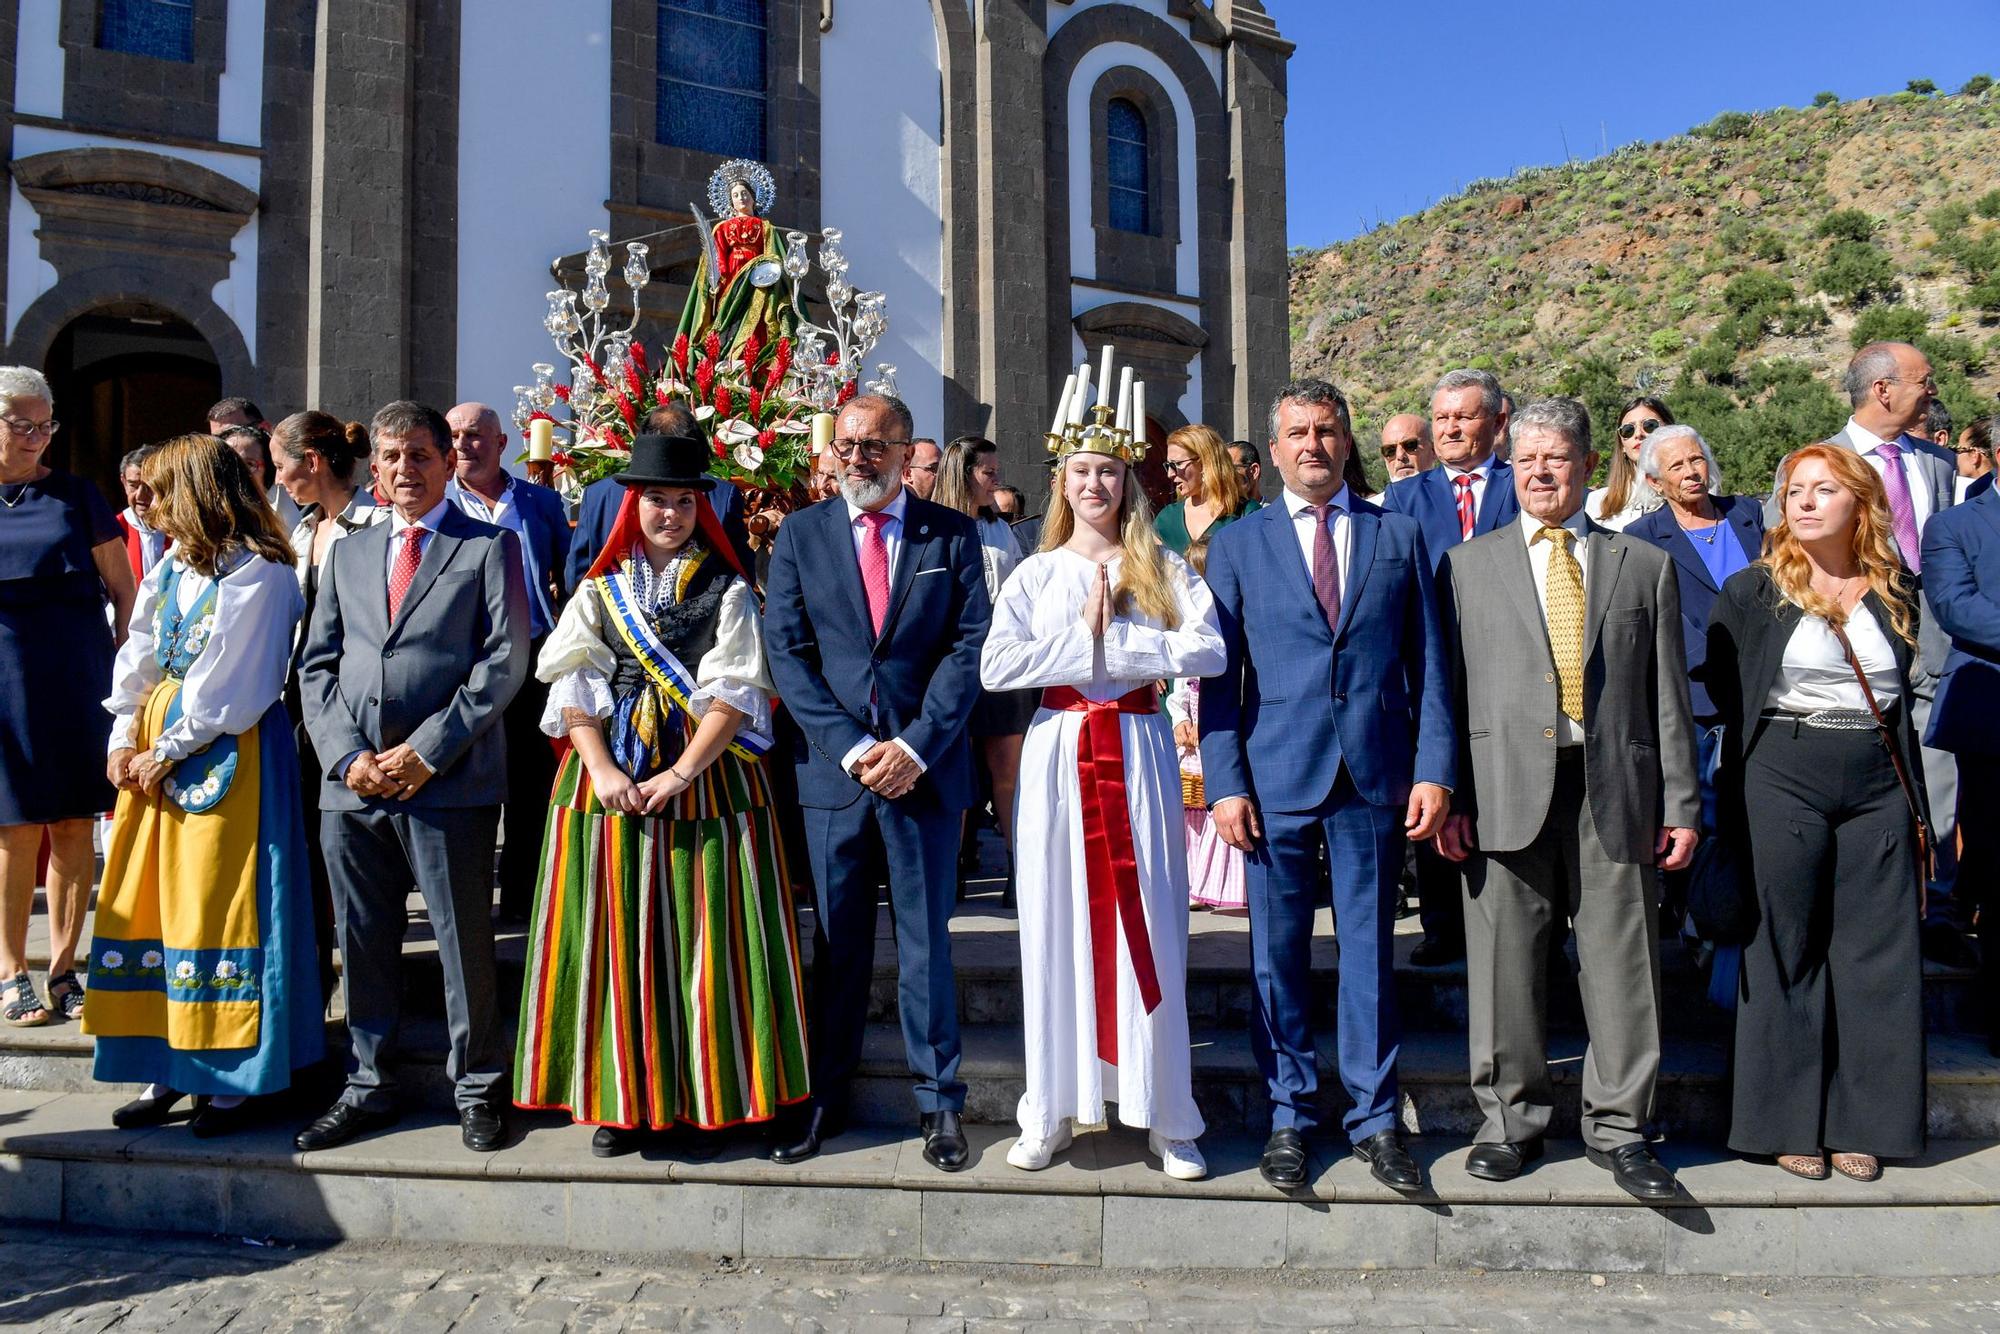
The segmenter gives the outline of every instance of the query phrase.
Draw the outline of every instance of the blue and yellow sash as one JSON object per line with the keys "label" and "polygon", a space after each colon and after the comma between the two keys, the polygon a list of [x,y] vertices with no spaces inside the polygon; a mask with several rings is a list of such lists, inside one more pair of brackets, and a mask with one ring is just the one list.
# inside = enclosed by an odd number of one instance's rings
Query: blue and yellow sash
{"label": "blue and yellow sash", "polygon": [[[660,692],[681,712],[693,718],[689,703],[697,688],[692,674],[660,640],[649,620],[635,607],[629,577],[622,569],[599,575],[604,601],[619,635]],[[756,760],[768,753],[774,742],[770,736],[752,730],[747,719],[727,748],[742,759]],[[683,563],[676,591],[677,601],[707,554]]]}

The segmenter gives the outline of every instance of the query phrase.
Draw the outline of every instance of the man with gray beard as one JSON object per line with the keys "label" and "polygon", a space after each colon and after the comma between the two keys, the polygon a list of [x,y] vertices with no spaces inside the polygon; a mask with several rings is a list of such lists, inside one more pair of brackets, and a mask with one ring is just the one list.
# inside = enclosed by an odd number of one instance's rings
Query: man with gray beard
{"label": "man with gray beard", "polygon": [[991,614],[977,529],[969,517],[914,496],[904,482],[913,432],[910,410],[894,397],[863,394],[840,410],[828,451],[840,468],[840,495],[791,515],[779,530],[766,583],[765,634],[774,682],[802,737],[793,754],[816,895],[810,1035],[812,1102],[803,1124],[773,1143],[772,1160],[790,1164],[810,1159],[846,1126],[849,1083],[859,1063],[875,946],[877,886],[887,879],[895,927],[901,1022],[927,1160],[942,1171],[961,1171],[970,1161],[959,1117],[965,1100],[948,922],[955,902],[962,816],[978,795],[965,726],[979,691],[979,661]]}

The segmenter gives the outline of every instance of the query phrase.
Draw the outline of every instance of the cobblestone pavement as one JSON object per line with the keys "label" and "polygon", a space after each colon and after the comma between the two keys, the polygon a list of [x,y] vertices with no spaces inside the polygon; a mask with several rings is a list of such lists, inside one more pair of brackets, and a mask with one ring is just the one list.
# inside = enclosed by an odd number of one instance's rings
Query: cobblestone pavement
{"label": "cobblestone pavement", "polygon": [[269,1331],[689,1330],[914,1332],[1289,1328],[1654,1331],[1990,1330],[2000,1326],[2000,1279],[1849,1282],[1634,1278],[1630,1276],[1277,1274],[1185,1271],[1144,1275],[1022,1267],[694,1262],[676,1268],[653,1257],[584,1257],[511,1250],[355,1244],[312,1250],[136,1235],[15,1229],[0,1245],[0,1327],[97,1333],[105,1330],[257,1334]]}

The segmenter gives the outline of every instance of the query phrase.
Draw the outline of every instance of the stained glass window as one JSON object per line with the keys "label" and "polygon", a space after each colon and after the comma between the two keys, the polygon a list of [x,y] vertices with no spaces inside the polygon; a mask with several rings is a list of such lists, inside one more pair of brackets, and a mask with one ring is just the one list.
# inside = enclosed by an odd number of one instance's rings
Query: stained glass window
{"label": "stained glass window", "polygon": [[194,0],[104,0],[101,10],[97,44],[99,48],[179,61],[193,61]]}
{"label": "stained glass window", "polygon": [[1106,164],[1109,193],[1110,225],[1116,229],[1139,233],[1149,232],[1148,127],[1143,112],[1130,100],[1118,98],[1108,102],[1106,118]]}
{"label": "stained glass window", "polygon": [[763,0],[660,0],[658,12],[656,138],[664,144],[723,155],[761,160],[765,153],[766,89],[766,28]]}

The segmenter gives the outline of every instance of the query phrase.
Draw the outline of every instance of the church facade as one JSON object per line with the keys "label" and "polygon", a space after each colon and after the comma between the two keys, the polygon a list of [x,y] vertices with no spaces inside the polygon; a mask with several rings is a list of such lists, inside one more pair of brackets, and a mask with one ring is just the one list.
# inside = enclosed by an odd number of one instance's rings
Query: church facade
{"label": "church facade", "polygon": [[540,324],[552,286],[577,283],[590,230],[648,242],[653,280],[641,293],[642,332],[654,346],[674,323],[701,250],[692,211],[717,163],[740,156],[768,163],[779,189],[771,220],[783,230],[841,229],[855,284],[888,295],[889,330],[872,360],[891,363],[923,435],[985,434],[1001,442],[1008,475],[1026,480],[1065,370],[1110,344],[1149,381],[1153,433],[1204,420],[1231,436],[1258,435],[1256,416],[1288,369],[1283,132],[1288,45],[1257,0],[280,0],[0,0],[0,88],[8,102],[9,205],[1,217],[6,356],[50,373],[73,467],[103,479],[122,448],[197,425],[202,407],[223,393],[249,395],[273,418],[309,405],[358,419],[389,398],[489,401],[507,413],[533,362],[558,360]]}

